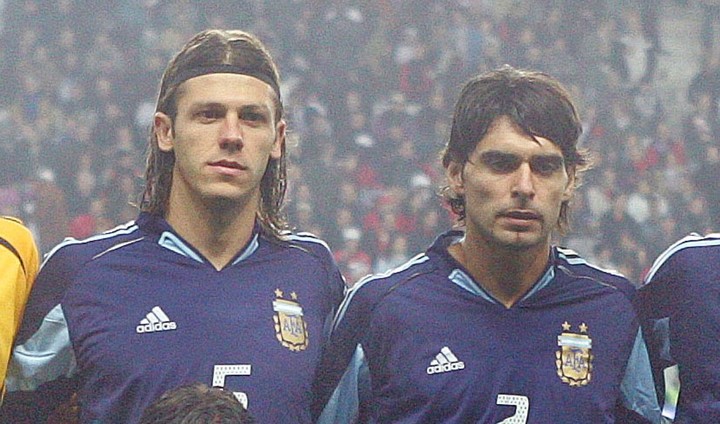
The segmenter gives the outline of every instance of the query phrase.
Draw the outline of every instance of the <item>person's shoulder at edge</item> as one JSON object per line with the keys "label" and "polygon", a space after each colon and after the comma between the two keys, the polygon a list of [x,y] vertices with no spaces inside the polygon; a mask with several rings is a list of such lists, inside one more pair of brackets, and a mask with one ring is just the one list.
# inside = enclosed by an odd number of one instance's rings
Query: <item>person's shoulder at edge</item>
{"label": "person's shoulder at edge", "polygon": [[0,238],[6,240],[17,253],[21,256],[22,266],[26,268],[29,273],[28,276],[34,279],[38,267],[39,255],[38,249],[35,243],[34,235],[28,227],[18,218],[7,216],[0,216]]}
{"label": "person's shoulder at edge", "polygon": [[643,280],[643,286],[651,283],[662,269],[671,263],[677,264],[685,258],[685,255],[693,255],[697,254],[704,255],[706,251],[694,249],[700,247],[711,247],[720,248],[720,233],[710,233],[705,235],[701,235],[697,233],[691,233],[672,244],[661,253],[656,258]]}
{"label": "person's shoulder at edge", "polygon": [[0,216],[0,226],[2,229],[3,236],[8,237],[17,235],[23,237],[32,236],[31,232],[21,219],[15,217],[9,216]]}
{"label": "person's shoulder at edge", "polygon": [[617,270],[606,268],[590,262],[573,250],[565,247],[555,246],[556,259],[558,264],[568,268],[574,274],[590,278],[610,286],[614,287],[619,290],[631,300],[635,298],[636,287],[628,278]]}

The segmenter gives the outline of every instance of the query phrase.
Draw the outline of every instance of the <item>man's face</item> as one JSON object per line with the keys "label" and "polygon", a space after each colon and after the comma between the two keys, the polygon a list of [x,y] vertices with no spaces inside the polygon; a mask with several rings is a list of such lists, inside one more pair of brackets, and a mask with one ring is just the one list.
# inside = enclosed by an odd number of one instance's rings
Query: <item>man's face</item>
{"label": "man's face", "polygon": [[477,145],[464,166],[456,163],[451,163],[447,170],[451,188],[458,194],[465,196],[466,228],[468,238],[491,247],[522,249],[549,246],[551,232],[556,228],[562,202],[569,200],[572,196],[574,184],[574,173],[568,174],[560,148],[548,139],[540,138],[534,140],[519,128],[507,117],[500,117],[493,124],[485,136]]}
{"label": "man's face", "polygon": [[173,126],[170,117],[161,113],[155,115],[155,129],[160,149],[167,152],[173,151],[175,155],[170,207],[176,202],[205,202],[214,200],[256,202],[260,195],[260,182],[270,159],[277,159],[281,157],[285,131],[285,121],[275,122],[274,92],[269,85],[251,76],[223,73],[202,75],[184,82],[177,100],[177,115]]}

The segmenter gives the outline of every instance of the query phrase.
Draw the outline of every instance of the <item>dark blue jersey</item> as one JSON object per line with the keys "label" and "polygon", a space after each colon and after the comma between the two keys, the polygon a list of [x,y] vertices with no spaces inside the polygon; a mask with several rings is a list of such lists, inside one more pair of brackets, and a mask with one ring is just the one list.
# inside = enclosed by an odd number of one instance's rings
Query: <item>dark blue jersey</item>
{"label": "dark blue jersey", "polygon": [[658,347],[651,350],[651,357],[658,380],[662,380],[662,369],[674,363],[678,364],[680,389],[675,422],[686,423],[720,423],[720,233],[703,237],[696,235],[686,237],[671,246],[657,258],[639,292],[640,310],[648,331],[654,331],[653,335],[657,342],[650,345]]}
{"label": "dark blue jersey", "polygon": [[[77,381],[83,423],[136,423],[145,407],[164,392],[189,382],[201,382],[233,391],[259,422],[310,423],[311,385],[323,340],[324,328],[342,298],[344,284],[327,246],[312,235],[288,235],[284,241],[270,240],[257,231],[247,246],[223,269],[218,271],[161,219],[143,213],[136,222],[84,241],[68,240],[53,251],[41,269],[23,337],[14,352],[13,373],[8,380],[10,390],[42,390],[46,383],[66,377]],[[39,328],[33,316],[45,316]]]}
{"label": "dark blue jersey", "polygon": [[337,316],[316,384],[319,400],[314,413],[322,413],[320,422],[346,422],[359,415],[360,421],[404,423],[601,423],[624,422],[617,414],[619,404],[643,415],[656,423],[660,418],[647,355],[631,300],[634,289],[625,278],[594,268],[571,251],[553,248],[548,268],[527,295],[509,309],[498,302],[469,276],[468,272],[448,254],[447,246],[463,237],[461,232],[451,232],[440,237],[426,253],[415,257],[406,264],[385,274],[360,281],[348,294]]}

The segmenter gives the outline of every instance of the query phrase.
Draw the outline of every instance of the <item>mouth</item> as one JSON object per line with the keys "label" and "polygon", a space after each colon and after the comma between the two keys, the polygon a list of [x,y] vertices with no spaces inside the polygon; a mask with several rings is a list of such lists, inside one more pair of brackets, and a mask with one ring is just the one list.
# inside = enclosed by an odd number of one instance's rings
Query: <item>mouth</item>
{"label": "mouth", "polygon": [[505,219],[511,226],[516,227],[526,227],[535,223],[543,221],[542,215],[532,210],[509,210],[503,212],[499,214],[499,217]]}
{"label": "mouth", "polygon": [[247,169],[248,168],[239,163],[234,161],[224,160],[218,160],[220,161],[209,162],[208,165],[211,168],[222,174],[235,175]]}
{"label": "mouth", "polygon": [[219,160],[221,161],[210,162],[209,165],[212,166],[229,168],[242,170],[246,168],[245,167],[238,163],[233,161],[223,160]]}
{"label": "mouth", "polygon": [[509,218],[513,219],[524,220],[541,220],[541,215],[534,211],[530,210],[512,210],[506,211],[501,213],[500,216]]}

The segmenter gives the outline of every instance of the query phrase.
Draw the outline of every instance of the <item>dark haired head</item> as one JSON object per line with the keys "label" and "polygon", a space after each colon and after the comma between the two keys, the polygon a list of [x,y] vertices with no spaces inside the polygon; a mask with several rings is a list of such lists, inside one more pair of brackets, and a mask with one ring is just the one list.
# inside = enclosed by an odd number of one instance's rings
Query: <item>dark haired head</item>
{"label": "dark haired head", "polygon": [[212,388],[200,383],[187,385],[168,391],[146,408],[139,424],[253,424],[254,420],[244,407],[231,392],[218,388]]}
{"label": "dark haired head", "polygon": [[[280,80],[278,71],[270,54],[262,43],[251,34],[237,30],[206,30],[195,35],[169,63],[163,75],[156,105],[156,112],[162,112],[174,122],[177,115],[178,98],[183,94],[183,82],[194,77],[211,73],[237,73],[251,76],[266,82],[275,91],[275,121],[279,122],[283,117],[283,107],[279,91]],[[146,185],[141,200],[141,210],[161,216],[166,216],[172,180],[172,172],[175,160],[174,152],[164,152],[159,149],[157,137],[151,130],[146,170]],[[282,231],[286,229],[287,224],[281,214],[281,210],[286,188],[286,164],[285,147],[283,143],[281,158],[270,160],[261,182],[261,196],[258,218],[265,231],[270,235],[279,236]]]}
{"label": "dark haired head", "polygon": [[[578,115],[569,95],[559,82],[548,75],[540,72],[521,70],[506,65],[498,69],[475,77],[466,83],[462,90],[455,109],[449,141],[442,153],[442,164],[447,169],[452,162],[464,166],[472,152],[485,136],[491,126],[499,117],[506,116],[529,136],[545,138],[553,142],[561,149],[568,173],[576,175],[575,184],[579,185],[579,174],[589,166],[589,157],[587,153],[579,149],[577,145],[582,129]],[[442,190],[443,197],[462,221],[465,217],[465,199],[446,186]],[[569,225],[569,206],[567,200],[561,206],[557,227],[563,232]]]}

